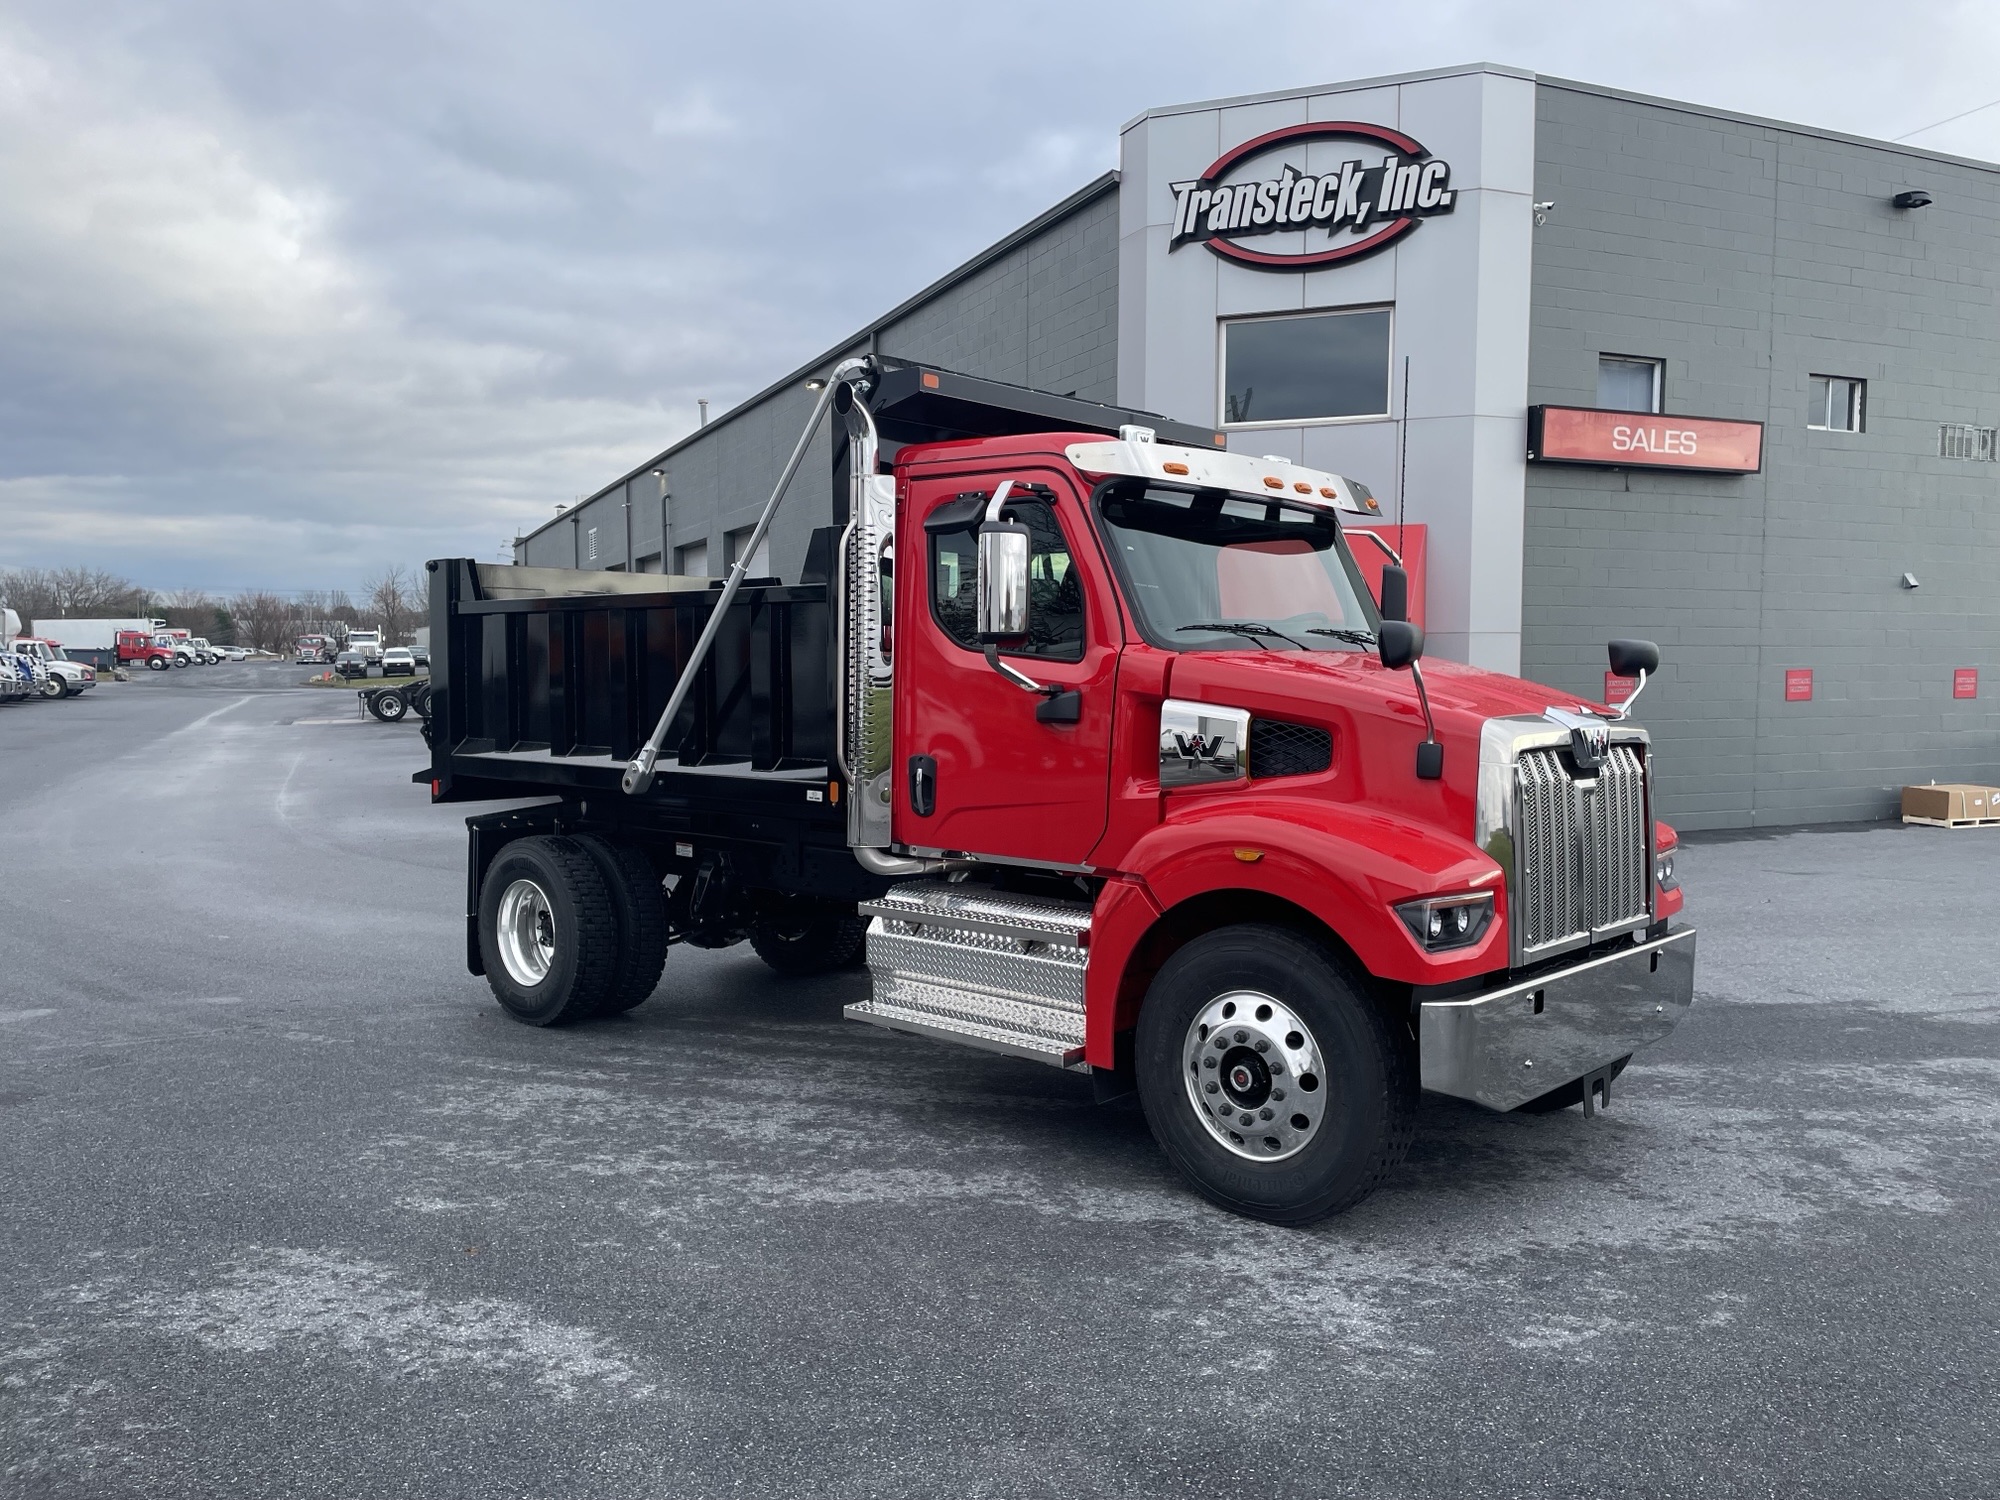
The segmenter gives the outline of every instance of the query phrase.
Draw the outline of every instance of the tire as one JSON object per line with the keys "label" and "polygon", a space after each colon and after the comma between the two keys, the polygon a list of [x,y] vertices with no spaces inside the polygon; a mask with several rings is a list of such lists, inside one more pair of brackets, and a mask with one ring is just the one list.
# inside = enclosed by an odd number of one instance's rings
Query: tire
{"label": "tire", "polygon": [[[1517,1107],[1518,1112],[1537,1114],[1552,1113],[1581,1104],[1584,1098],[1584,1079],[1576,1079]],[[1614,1081],[1622,1074],[1631,1059],[1629,1054],[1612,1064],[1609,1078]]]}
{"label": "tire", "polygon": [[573,839],[538,835],[506,845],[490,864],[482,889],[479,910],[479,948],[491,990],[512,1017],[535,1026],[564,1024],[597,1015],[615,979],[619,950],[617,926],[611,897],[595,859]]}
{"label": "tire", "polygon": [[864,950],[868,921],[850,906],[807,897],[770,895],[761,903],[750,931],[751,947],[770,969],[782,975],[799,977],[822,974],[851,964]]}
{"label": "tire", "polygon": [[43,682],[40,691],[42,696],[49,699],[59,699],[69,696],[66,680],[55,676],[51,676]]}
{"label": "tire", "polygon": [[154,657],[148,659],[146,664],[149,670],[158,671],[168,670],[171,664],[164,658]]}
{"label": "tire", "polygon": [[395,722],[404,717],[408,707],[401,695],[391,692],[384,692],[373,695],[369,702],[369,711],[382,722]]}
{"label": "tire", "polygon": [[1231,1212],[1281,1225],[1300,1226],[1349,1208],[1393,1174],[1413,1141],[1418,1090],[1414,1041],[1371,996],[1354,965],[1313,940],[1283,928],[1248,924],[1215,930],[1175,952],[1154,980],[1140,1013],[1135,1051],[1138,1090],[1149,1127],[1170,1161],[1204,1197]]}
{"label": "tire", "polygon": [[605,1015],[622,1014],[649,999],[659,985],[668,948],[664,895],[660,875],[642,850],[595,835],[580,835],[574,840],[592,856],[607,887],[618,928],[618,953],[615,977],[599,1011]]}

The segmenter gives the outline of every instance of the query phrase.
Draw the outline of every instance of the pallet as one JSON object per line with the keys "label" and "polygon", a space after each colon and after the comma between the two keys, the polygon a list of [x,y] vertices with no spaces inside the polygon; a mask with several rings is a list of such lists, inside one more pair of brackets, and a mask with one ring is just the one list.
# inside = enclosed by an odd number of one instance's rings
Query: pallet
{"label": "pallet", "polygon": [[2000,828],[2000,817],[1953,819],[1936,819],[1907,814],[1903,814],[1902,822],[1907,825],[1919,825],[1950,829],[1979,828]]}

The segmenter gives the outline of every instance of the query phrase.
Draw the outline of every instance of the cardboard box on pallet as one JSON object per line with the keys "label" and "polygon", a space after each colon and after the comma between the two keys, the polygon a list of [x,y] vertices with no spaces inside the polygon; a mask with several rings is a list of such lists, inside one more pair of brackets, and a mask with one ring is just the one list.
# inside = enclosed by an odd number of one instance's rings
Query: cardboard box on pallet
{"label": "cardboard box on pallet", "polygon": [[1932,784],[1907,786],[1902,790],[1902,816],[1941,822],[1989,819],[2000,817],[2000,788],[1968,784]]}

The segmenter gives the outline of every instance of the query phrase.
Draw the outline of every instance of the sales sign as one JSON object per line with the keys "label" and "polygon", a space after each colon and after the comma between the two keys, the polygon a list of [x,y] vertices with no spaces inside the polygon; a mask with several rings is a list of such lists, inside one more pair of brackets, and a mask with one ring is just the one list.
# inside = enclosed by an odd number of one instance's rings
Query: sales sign
{"label": "sales sign", "polygon": [[1787,669],[1784,674],[1784,698],[1789,702],[1812,700],[1814,693],[1814,676],[1813,669]]}
{"label": "sales sign", "polygon": [[[1197,241],[1222,258],[1254,268],[1284,271],[1322,267],[1373,255],[1413,231],[1423,219],[1453,212],[1457,199],[1448,162],[1435,158],[1415,138],[1386,127],[1351,120],[1290,125],[1261,135],[1225,151],[1195,179],[1174,183],[1175,215],[1168,253]],[[1243,243],[1270,234],[1306,232],[1304,250],[1282,252]],[[1314,171],[1306,169],[1307,146],[1328,142],[1343,160]]]}
{"label": "sales sign", "polygon": [[1960,668],[1954,670],[1953,681],[1953,698],[1958,699],[1976,699],[1978,695],[1978,681],[1979,673],[1977,668]]}
{"label": "sales sign", "polygon": [[1617,467],[1643,467],[1732,474],[1756,473],[1761,469],[1762,422],[1661,415],[1597,409],[1546,405],[1529,408],[1529,459],[1538,461]]}

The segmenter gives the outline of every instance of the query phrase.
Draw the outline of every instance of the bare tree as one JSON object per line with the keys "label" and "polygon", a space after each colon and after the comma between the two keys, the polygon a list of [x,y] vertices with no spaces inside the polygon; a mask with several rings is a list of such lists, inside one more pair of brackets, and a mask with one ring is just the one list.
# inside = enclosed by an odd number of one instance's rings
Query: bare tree
{"label": "bare tree", "polygon": [[407,569],[399,564],[388,568],[368,584],[367,604],[369,613],[382,632],[384,646],[405,644],[418,613],[415,585]]}
{"label": "bare tree", "polygon": [[24,626],[34,621],[75,617],[135,616],[148,613],[150,602],[147,592],[128,580],[101,569],[74,567],[57,569],[23,569],[0,573],[0,594],[23,618]]}
{"label": "bare tree", "polygon": [[268,590],[240,593],[226,606],[235,624],[239,644],[246,642],[262,650],[283,652],[295,644],[290,638],[293,621],[293,605]]}

